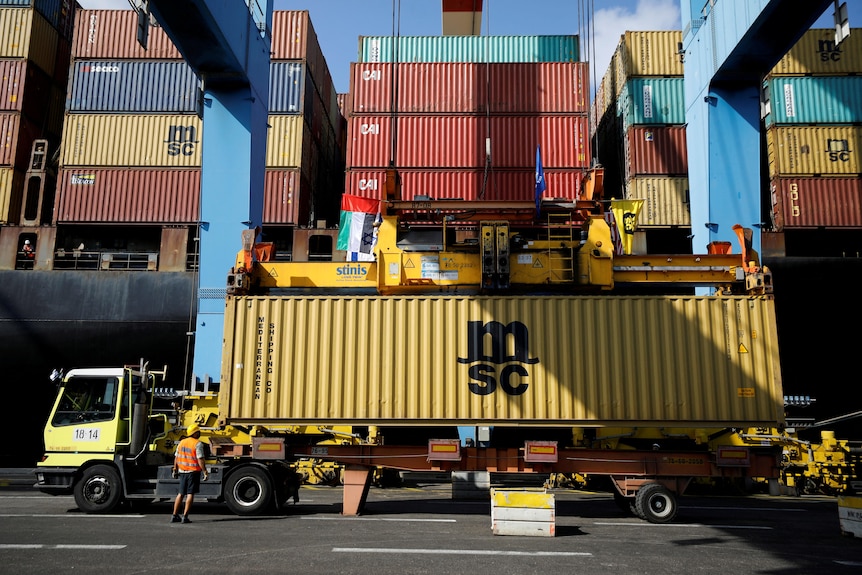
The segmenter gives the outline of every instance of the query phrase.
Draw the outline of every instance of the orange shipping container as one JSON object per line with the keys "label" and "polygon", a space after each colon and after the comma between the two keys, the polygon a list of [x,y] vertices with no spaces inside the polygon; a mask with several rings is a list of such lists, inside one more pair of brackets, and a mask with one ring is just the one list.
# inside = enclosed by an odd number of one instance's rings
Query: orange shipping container
{"label": "orange shipping container", "polygon": [[783,425],[783,400],[773,300],[767,297],[642,297],[338,296],[228,297],[226,307],[220,402],[220,422],[239,425],[295,423],[316,424],[440,426],[465,425],[597,426],[601,425],[731,427]]}

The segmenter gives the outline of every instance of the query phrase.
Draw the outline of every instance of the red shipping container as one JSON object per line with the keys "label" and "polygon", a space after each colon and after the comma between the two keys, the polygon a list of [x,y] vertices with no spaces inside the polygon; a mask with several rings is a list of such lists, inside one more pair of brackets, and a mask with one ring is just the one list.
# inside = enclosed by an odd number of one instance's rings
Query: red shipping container
{"label": "red shipping container", "polygon": [[[0,157],[0,166],[14,167],[24,171],[28,170],[30,157],[34,140],[42,138],[56,140],[54,136],[30,119],[18,112],[0,112]],[[49,150],[52,154],[55,150]]]}
{"label": "red shipping container", "polygon": [[[417,196],[427,196],[435,200],[458,199],[469,201],[483,200],[492,201],[535,201],[535,170],[493,170],[486,174],[483,169],[439,170],[415,169],[399,169],[402,185],[402,200],[412,200]],[[381,199],[386,179],[386,170],[372,170],[354,169],[348,171],[345,184],[345,193],[372,199]],[[584,170],[580,169],[563,170],[545,170],[546,190],[543,197],[547,199],[554,198],[576,199],[580,193]]]}
{"label": "red shipping container", "polygon": [[774,178],[771,183],[772,208],[773,224],[777,232],[788,229],[824,227],[829,228],[862,228],[862,178],[828,177],[805,177],[791,178]]}
{"label": "red shipping container", "polygon": [[398,167],[445,168],[481,168],[486,166],[486,137],[491,137],[489,165],[495,168],[529,168],[536,170],[536,145],[541,146],[543,168],[585,168],[590,164],[588,120],[586,116],[551,115],[541,116],[457,116],[449,115],[417,116],[397,116],[397,141],[396,158],[391,156],[393,117],[379,115],[359,116],[353,115],[348,122],[347,167],[380,168],[390,165],[392,159]]}
{"label": "red shipping container", "polygon": [[166,169],[85,168],[64,168],[60,170],[54,214],[54,223],[81,223],[88,222],[111,223],[165,223],[176,224],[197,222],[199,215],[200,169]]}
{"label": "red shipping container", "polygon": [[[64,168],[60,171],[53,223],[147,223],[188,224],[196,222],[199,216],[200,170],[179,168],[141,169],[83,167],[79,168]],[[308,220],[314,188],[298,169],[266,169],[265,178],[263,224],[293,224],[304,223]]]}
{"label": "red shipping container", "polygon": [[685,126],[675,126],[639,127],[631,127],[625,132],[624,148],[626,176],[626,181],[638,175],[687,175],[688,170]]}
{"label": "red shipping container", "polygon": [[72,46],[72,58],[87,59],[182,59],[182,56],[162,28],[149,27],[148,46],[146,50],[138,43],[136,34],[137,26],[137,13],[132,10],[78,10],[75,15],[75,28]]}
{"label": "red shipping container", "polygon": [[314,193],[314,185],[297,169],[272,169],[265,172],[264,212],[262,220],[264,224],[287,224],[300,225],[308,222]]}
{"label": "red shipping container", "polygon": [[[505,114],[554,113],[583,114],[588,113],[589,91],[588,63],[482,63],[448,62],[444,63],[398,63],[397,71],[398,111],[403,113],[472,114],[478,113]],[[390,63],[351,63],[350,112],[358,114],[390,113],[392,108],[393,74],[396,67]]]}

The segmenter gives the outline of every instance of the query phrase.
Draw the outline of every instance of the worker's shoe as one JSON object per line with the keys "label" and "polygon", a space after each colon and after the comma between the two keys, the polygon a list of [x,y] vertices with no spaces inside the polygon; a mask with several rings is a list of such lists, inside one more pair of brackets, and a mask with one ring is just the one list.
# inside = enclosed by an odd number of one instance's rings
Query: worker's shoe
{"label": "worker's shoe", "polygon": [[175,514],[173,515],[172,516],[170,522],[172,523],[176,523],[181,521],[180,516]]}
{"label": "worker's shoe", "polygon": [[187,515],[183,515],[181,521],[182,524],[192,523],[192,522],[188,517]]}

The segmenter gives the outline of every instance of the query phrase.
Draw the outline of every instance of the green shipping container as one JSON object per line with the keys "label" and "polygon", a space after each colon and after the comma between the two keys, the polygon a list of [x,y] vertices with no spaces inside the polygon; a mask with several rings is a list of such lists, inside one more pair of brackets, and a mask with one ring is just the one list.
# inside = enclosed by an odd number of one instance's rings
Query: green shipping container
{"label": "green shipping container", "polygon": [[613,425],[730,427],[783,423],[783,400],[773,299],[767,297],[481,296],[229,296],[226,306],[220,404],[222,422],[243,425],[291,423],[315,424],[438,426],[466,425],[593,426]]}
{"label": "green shipping container", "polygon": [[514,62],[579,62],[579,37],[575,35],[550,35],[543,36],[360,36],[359,42],[358,62],[368,63],[383,62],[395,62],[396,49],[399,62],[468,62],[491,63]]}
{"label": "green shipping container", "polygon": [[616,113],[621,117],[623,131],[634,125],[667,124],[685,124],[684,87],[684,78],[657,78],[646,77],[630,79],[626,82],[620,95]]}

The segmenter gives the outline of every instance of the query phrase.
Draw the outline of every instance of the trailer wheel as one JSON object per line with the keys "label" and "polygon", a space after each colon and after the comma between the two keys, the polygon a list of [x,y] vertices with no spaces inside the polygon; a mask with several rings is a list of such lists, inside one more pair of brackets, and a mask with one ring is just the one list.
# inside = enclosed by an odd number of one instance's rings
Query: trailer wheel
{"label": "trailer wheel", "polygon": [[107,513],[114,511],[123,498],[123,490],[119,475],[112,467],[104,465],[97,465],[84,470],[81,479],[74,485],[74,497],[77,505],[83,512],[92,514]]}
{"label": "trailer wheel", "polygon": [[671,522],[676,516],[678,509],[677,503],[673,493],[661,484],[655,483],[651,483],[642,486],[638,491],[635,497],[635,510],[638,516],[649,522],[658,524]]}
{"label": "trailer wheel", "polygon": [[274,495],[274,490],[270,477],[266,471],[257,467],[245,466],[231,473],[225,482],[224,493],[225,503],[234,514],[246,516],[264,514],[272,508]]}

